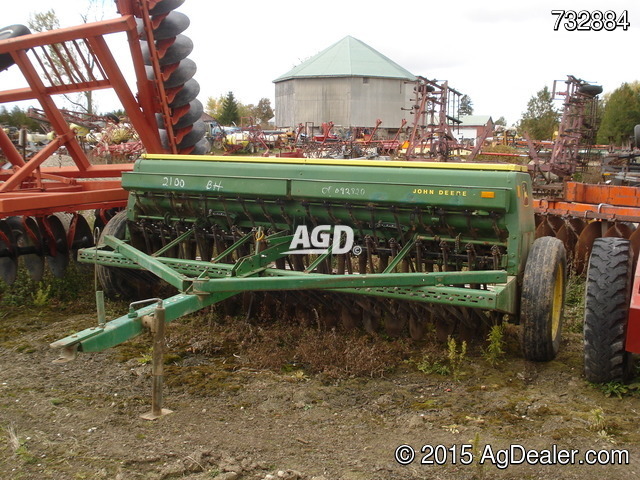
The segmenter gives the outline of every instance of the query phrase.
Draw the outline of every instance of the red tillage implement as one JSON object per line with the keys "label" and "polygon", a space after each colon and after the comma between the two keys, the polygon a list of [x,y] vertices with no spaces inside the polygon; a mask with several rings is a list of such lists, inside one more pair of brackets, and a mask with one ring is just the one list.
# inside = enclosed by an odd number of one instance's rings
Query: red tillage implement
{"label": "red tillage implement", "polygon": [[[9,284],[16,280],[18,257],[24,256],[26,266],[34,279],[41,279],[45,257],[54,275],[63,275],[70,253],[93,244],[93,234],[88,222],[79,212],[96,209],[95,227],[102,228],[116,209],[126,206],[127,194],[120,186],[121,173],[132,169],[132,164],[92,164],[77,138],[76,133],[54,101],[55,96],[112,88],[125,110],[128,118],[148,153],[204,153],[204,125],[200,120],[202,105],[196,98],[200,88],[194,78],[195,64],[185,57],[191,52],[191,41],[181,33],[190,24],[186,16],[174,11],[184,0],[116,0],[121,18],[33,34],[24,26],[16,25],[0,30],[0,71],[15,65],[26,79],[27,87],[0,91],[0,103],[34,100],[38,102],[55,134],[52,141],[26,161],[6,132],[0,128],[0,148],[7,161],[0,171],[0,278]],[[105,35],[126,33],[136,77],[137,94],[131,91],[115,57],[108,47]],[[44,166],[45,161],[62,148],[71,158],[74,165],[62,167]]]}

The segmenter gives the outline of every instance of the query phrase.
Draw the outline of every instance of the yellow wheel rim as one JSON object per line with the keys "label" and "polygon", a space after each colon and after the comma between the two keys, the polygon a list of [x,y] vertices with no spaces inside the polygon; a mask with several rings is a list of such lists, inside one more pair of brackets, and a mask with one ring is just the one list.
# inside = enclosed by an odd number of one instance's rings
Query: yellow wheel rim
{"label": "yellow wheel rim", "polygon": [[551,329],[551,336],[555,339],[559,332],[560,328],[562,308],[563,304],[564,282],[564,274],[563,270],[559,265],[556,271],[553,291],[552,306]]}

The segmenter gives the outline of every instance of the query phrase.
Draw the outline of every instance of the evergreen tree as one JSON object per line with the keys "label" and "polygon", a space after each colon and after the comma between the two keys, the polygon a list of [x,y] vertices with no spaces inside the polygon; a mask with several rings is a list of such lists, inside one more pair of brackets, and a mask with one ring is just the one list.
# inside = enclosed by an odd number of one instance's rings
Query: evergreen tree
{"label": "evergreen tree", "polygon": [[637,81],[633,83],[624,83],[610,95],[605,105],[599,130],[597,136],[597,143],[620,145],[626,141],[633,133],[635,125],[640,124],[640,85]]}
{"label": "evergreen tree", "polygon": [[559,120],[559,111],[554,107],[551,93],[546,85],[542,90],[538,91],[529,101],[527,105],[527,111],[523,113],[522,118],[519,125],[519,129],[528,133],[532,139],[539,140],[551,140],[556,129],[557,129]]}
{"label": "evergreen tree", "polygon": [[18,128],[26,127],[31,131],[36,131],[40,130],[40,124],[35,120],[29,117],[26,112],[22,110],[19,106],[15,105],[9,112],[4,105],[0,110],[0,124],[8,126],[12,126]]}
{"label": "evergreen tree", "polygon": [[224,99],[221,112],[218,118],[219,123],[222,125],[228,125],[237,124],[240,122],[240,118],[238,104],[233,94],[230,90]]}

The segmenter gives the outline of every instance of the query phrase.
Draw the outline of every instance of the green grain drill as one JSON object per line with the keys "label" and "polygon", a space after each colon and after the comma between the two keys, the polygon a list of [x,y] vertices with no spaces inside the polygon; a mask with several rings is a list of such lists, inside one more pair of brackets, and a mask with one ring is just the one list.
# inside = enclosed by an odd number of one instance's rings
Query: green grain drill
{"label": "green grain drill", "polygon": [[[327,326],[361,327],[370,332],[383,328],[390,335],[408,334],[419,339],[431,325],[442,339],[451,334],[474,335],[507,317],[521,325],[523,356],[540,362],[554,358],[559,348],[566,273],[565,250],[560,240],[544,237],[534,241],[535,229],[530,178],[525,168],[517,165],[381,161],[239,158],[197,156],[151,155],[136,162],[133,172],[123,174],[122,184],[129,193],[128,208],[115,216],[105,228],[97,247],[79,251],[80,262],[95,263],[105,294],[140,299],[157,295],[168,283],[177,293],[163,301],[167,321],[222,301],[228,306],[248,296],[278,317],[291,316]],[[128,314],[107,323],[102,317],[99,325],[53,343],[68,356],[78,351],[98,351],[114,346],[142,332],[155,307],[132,308]]]}

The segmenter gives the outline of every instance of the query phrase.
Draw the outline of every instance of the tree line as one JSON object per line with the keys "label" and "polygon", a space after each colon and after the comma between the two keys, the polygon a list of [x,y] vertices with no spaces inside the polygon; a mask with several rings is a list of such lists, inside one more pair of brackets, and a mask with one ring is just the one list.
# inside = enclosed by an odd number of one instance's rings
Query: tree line
{"label": "tree line", "polygon": [[[612,92],[604,95],[598,102],[596,118],[598,126],[596,140],[596,144],[610,144],[619,146],[627,142],[633,132],[635,125],[640,124],[640,82],[635,82],[624,83]],[[530,99],[518,125],[519,131],[526,131],[534,140],[551,140],[558,127],[561,114],[560,110],[556,108],[550,90],[545,86]]]}
{"label": "tree line", "polygon": [[241,124],[242,118],[247,117],[253,118],[256,122],[262,126],[267,126],[269,121],[274,116],[274,112],[271,106],[271,101],[267,98],[261,98],[257,105],[251,104],[246,105],[240,102],[235,98],[234,94],[230,91],[226,95],[222,95],[217,98],[213,97],[209,97],[204,110],[222,125],[228,126]]}
{"label": "tree line", "polygon": [[35,131],[40,130],[40,124],[34,119],[29,117],[26,112],[16,105],[10,111],[3,104],[0,108],[0,125],[5,126],[12,126],[18,128],[25,127],[31,131]]}

